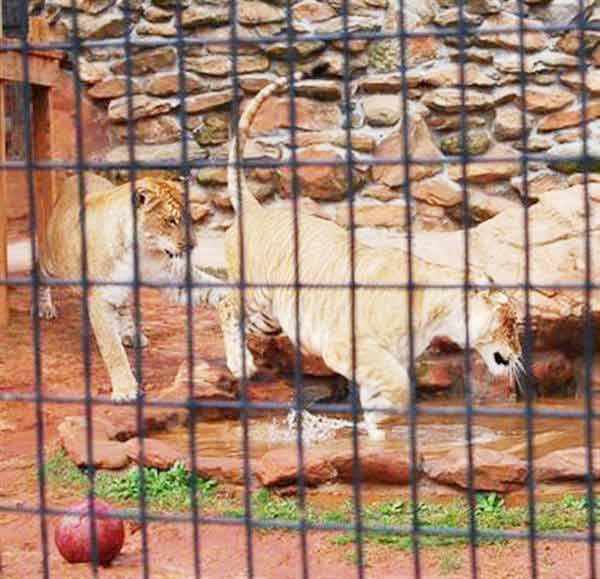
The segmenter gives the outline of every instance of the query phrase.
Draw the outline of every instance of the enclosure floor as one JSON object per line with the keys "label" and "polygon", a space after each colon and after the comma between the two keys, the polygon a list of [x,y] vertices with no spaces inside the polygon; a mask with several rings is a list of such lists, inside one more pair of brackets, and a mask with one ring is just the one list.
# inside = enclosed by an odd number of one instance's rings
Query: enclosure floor
{"label": "enclosure floor", "polygon": [[[0,402],[0,430],[3,442],[0,448],[0,506],[35,510],[39,505],[39,484],[37,465],[36,405],[31,402]],[[81,396],[84,392],[84,367],[81,346],[80,298],[63,289],[55,292],[60,314],[59,320],[40,322],[41,391],[47,396]],[[152,343],[143,354],[144,381],[149,389],[161,389],[170,385],[187,352],[184,308],[167,304],[157,291],[144,291],[142,297],[145,330]],[[29,311],[29,290],[22,288],[10,291],[11,323],[9,328],[0,332],[0,389],[5,394],[35,394],[34,338]],[[0,539],[4,577],[42,577],[42,544],[39,517],[31,514],[8,512],[0,514]],[[148,527],[147,540],[150,577],[181,578],[194,576],[192,525],[154,523]],[[200,535],[201,575],[212,579],[246,577],[246,534],[242,527],[202,525]],[[254,577],[284,579],[301,577],[302,562],[299,538],[289,532],[254,533]],[[357,577],[350,546],[334,545],[329,534],[313,531],[308,538],[310,577],[328,579]],[[526,541],[478,549],[480,577],[522,578],[528,575],[528,547]],[[587,547],[581,544],[543,543],[538,546],[541,577],[587,577]],[[414,569],[412,554],[368,546],[366,576],[383,577],[411,577]],[[221,339],[214,311],[200,310],[194,316],[194,352],[208,360],[222,358]],[[128,536],[123,552],[111,568],[99,571],[101,577],[140,577],[142,568],[142,535],[139,531]],[[82,413],[82,405],[45,403],[42,410],[45,451],[49,454],[55,444],[57,426],[64,416]],[[468,577],[469,553],[468,548],[451,548],[464,561],[461,570],[454,575],[440,572],[440,559],[448,550],[428,550],[421,554],[422,577]],[[47,517],[50,576],[80,578],[92,575],[86,566],[70,566],[62,560],[53,543],[54,520]],[[93,341],[90,364],[91,386],[94,393],[108,393],[108,377]],[[73,499],[59,489],[46,489],[46,503],[52,507],[67,507]]]}

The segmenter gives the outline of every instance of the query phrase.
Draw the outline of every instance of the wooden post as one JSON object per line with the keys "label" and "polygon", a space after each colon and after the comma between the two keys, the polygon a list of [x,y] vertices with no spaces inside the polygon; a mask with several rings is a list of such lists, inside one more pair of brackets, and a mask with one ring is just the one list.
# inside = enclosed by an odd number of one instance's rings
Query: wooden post
{"label": "wooden post", "polygon": [[[0,171],[0,279],[6,280],[8,276],[8,258],[7,254],[8,236],[8,227],[6,177],[6,171],[3,167]],[[4,82],[0,80],[0,162],[5,162],[6,158],[5,106],[5,97]],[[0,286],[0,328],[8,326],[8,288],[5,283]]]}
{"label": "wooden post", "polygon": [[[52,92],[50,88],[42,86],[32,86],[33,123],[33,152],[35,161],[46,161],[54,159],[53,149],[54,135],[54,126],[52,114]],[[44,250],[46,237],[47,224],[56,196],[56,177],[55,170],[35,170],[36,233],[37,231],[38,253]]]}
{"label": "wooden post", "polygon": [[[6,171],[3,167],[0,171],[0,279],[7,279],[8,275],[8,258],[7,254],[8,236],[7,209]],[[5,99],[4,82],[0,80],[0,162],[5,162],[6,158],[5,108]],[[5,283],[0,286],[0,328],[8,326],[8,288]],[[3,27],[2,4],[0,1],[0,36],[2,36]]]}

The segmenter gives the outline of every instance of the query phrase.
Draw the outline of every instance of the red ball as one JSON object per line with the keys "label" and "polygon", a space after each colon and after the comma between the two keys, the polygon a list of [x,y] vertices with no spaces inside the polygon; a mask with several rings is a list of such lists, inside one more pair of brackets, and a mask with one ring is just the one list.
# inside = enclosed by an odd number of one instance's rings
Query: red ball
{"label": "red ball", "polygon": [[[69,563],[91,562],[93,556],[89,507],[89,501],[87,500],[69,509],[69,514],[64,516],[55,530],[55,542],[60,553]],[[95,522],[98,563],[104,566],[108,565],[120,552],[123,546],[125,534],[123,520],[115,518],[101,518],[102,516],[113,512],[112,506],[95,498],[94,505],[96,518]]]}

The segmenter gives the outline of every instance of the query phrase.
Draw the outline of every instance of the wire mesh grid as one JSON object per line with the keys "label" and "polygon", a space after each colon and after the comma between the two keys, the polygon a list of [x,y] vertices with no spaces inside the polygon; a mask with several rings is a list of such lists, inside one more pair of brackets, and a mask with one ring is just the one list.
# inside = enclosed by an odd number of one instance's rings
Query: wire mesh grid
{"label": "wire mesh grid", "polygon": [[[411,178],[405,178],[401,187],[406,203],[407,282],[390,285],[356,282],[354,271],[356,241],[354,193],[348,185],[345,197],[349,208],[350,281],[342,286],[301,279],[299,248],[300,183],[297,170],[303,166],[341,165],[349,185],[360,161],[352,147],[352,42],[390,40],[399,42],[399,65],[396,71],[403,117],[409,118],[407,42],[414,38],[455,36],[458,55],[460,102],[459,111],[460,155],[447,155],[447,161],[461,164],[462,221],[468,225],[470,211],[467,171],[470,164],[511,162],[515,159],[469,154],[466,68],[468,43],[474,36],[517,34],[519,38],[517,79],[522,101],[527,100],[526,35],[535,32],[574,32],[578,35],[577,68],[584,88],[588,66],[584,35],[598,32],[597,23],[586,21],[584,0],[579,0],[578,15],[572,22],[526,28],[527,4],[517,1],[518,28],[488,27],[485,31],[470,25],[466,16],[467,3],[457,2],[458,23],[454,29],[412,30],[405,20],[404,0],[399,0],[394,31],[351,30],[351,0],[341,0],[341,32],[298,34],[293,23],[293,0],[285,0],[285,28],[282,34],[260,37],[260,45],[284,43],[287,49],[287,64],[291,157],[284,161],[243,159],[238,142],[236,166],[239,192],[242,170],[290,167],[293,220],[293,284],[295,316],[295,342],[300,340],[302,320],[300,292],[312,289],[347,289],[350,296],[351,375],[349,404],[315,404],[313,410],[345,413],[352,418],[352,523],[316,523],[307,516],[303,400],[302,354],[296,350],[294,374],[295,398],[293,404],[249,401],[245,359],[238,401],[196,401],[190,378],[188,399],[177,401],[146,400],[141,396],[133,402],[140,435],[138,464],[145,464],[144,413],[150,408],[182,408],[188,412],[190,470],[195,473],[198,454],[195,428],[200,410],[210,408],[239,411],[243,445],[244,515],[241,519],[203,514],[198,498],[195,477],[191,479],[189,514],[160,514],[148,512],[144,469],[139,469],[141,490],[137,513],[119,512],[107,516],[140,521],[142,541],[142,576],[151,576],[147,523],[157,521],[191,523],[194,531],[194,577],[203,576],[201,525],[243,525],[246,535],[246,576],[256,577],[253,536],[258,529],[291,529],[300,533],[301,576],[311,577],[307,535],[313,530],[353,532],[356,541],[356,576],[366,576],[364,545],[366,533],[398,533],[411,537],[413,577],[424,577],[421,542],[425,536],[462,537],[469,543],[471,577],[479,577],[478,545],[482,539],[514,539],[528,541],[530,568],[522,576],[538,577],[538,540],[583,541],[589,545],[589,577],[596,577],[595,550],[596,534],[595,517],[593,421],[598,418],[593,406],[591,382],[594,345],[591,294],[597,287],[593,280],[588,181],[590,163],[586,90],[582,90],[580,133],[583,153],[570,157],[531,153],[528,132],[522,131],[521,155],[525,267],[522,281],[501,288],[524,291],[523,344],[523,406],[518,408],[475,407],[471,387],[469,292],[483,285],[473,282],[470,267],[470,229],[464,228],[464,277],[463,281],[466,342],[464,350],[465,386],[464,404],[457,406],[421,406],[417,399],[415,359],[414,298],[416,290],[433,287],[414,282]],[[29,232],[34,265],[30,277],[0,280],[3,285],[30,285],[33,302],[34,394],[0,393],[0,400],[35,404],[37,424],[38,505],[15,509],[39,516],[44,577],[50,576],[49,516],[67,512],[48,507],[45,472],[47,435],[44,431],[43,407],[50,404],[70,404],[85,408],[87,463],[94,465],[93,426],[94,405],[112,403],[93,394],[91,376],[91,337],[89,293],[96,286],[118,286],[120,282],[88,277],[85,209],[81,212],[80,227],[83,246],[80,279],[43,279],[37,260],[34,171],[68,170],[77,173],[81,208],[86,195],[85,170],[122,170],[133,183],[142,169],[173,170],[182,174],[186,212],[189,216],[189,178],[193,170],[208,166],[227,167],[228,161],[189,159],[187,139],[181,139],[181,158],[174,162],[152,162],[136,160],[133,70],[132,57],[141,49],[175,47],[178,76],[177,111],[181,127],[187,126],[185,59],[190,48],[225,44],[230,52],[232,90],[231,119],[239,118],[241,96],[239,69],[240,49],[258,43],[231,24],[227,39],[187,35],[181,21],[187,2],[173,0],[175,37],[147,39],[131,35],[133,0],[122,0],[125,35],[110,39],[84,39],[79,35],[78,2],[72,0],[69,40],[35,44],[22,37],[18,43],[24,79],[25,102],[31,101],[28,55],[34,52],[65,50],[72,64],[77,156],[74,162],[34,160],[31,111],[24,108],[25,161],[7,160],[2,169],[26,171],[30,211]],[[411,518],[409,526],[366,525],[363,514],[359,427],[360,404],[356,376],[356,323],[360,313],[354,296],[359,289],[408,291],[408,349],[410,392],[408,408],[396,411],[408,420]],[[532,162],[576,161],[582,164],[585,231],[585,283],[531,284],[529,196],[528,168]],[[584,407],[583,411],[535,408],[529,383],[533,345],[530,296],[531,289],[570,289],[583,291]],[[527,477],[527,528],[523,530],[480,529],[477,523],[473,437],[475,416],[520,417],[525,421]],[[585,426],[586,458],[587,531],[561,533],[540,531],[536,524],[536,482],[533,473],[535,419],[542,417],[583,421]],[[297,159],[296,44],[311,41],[342,44],[345,159],[329,161]],[[465,528],[423,526],[420,522],[418,424],[420,416],[457,416],[464,420],[468,468],[466,482],[469,517]],[[298,522],[266,521],[253,516],[249,417],[252,410],[297,410],[298,503],[301,515]],[[78,64],[83,51],[92,48],[119,48],[124,50],[128,159],[125,163],[93,161],[85,157],[82,115],[83,87]],[[42,283],[57,287],[79,285],[82,291],[81,344],[85,375],[85,396],[45,396],[42,376],[43,340],[39,318],[39,290]],[[139,341],[141,317],[140,289],[147,286],[184,288],[187,295],[186,315],[187,369],[190,377],[195,369],[192,289],[213,288],[215,284],[195,281],[188,251],[184,284],[141,281],[135,204],[132,196],[134,283],[120,283],[133,289],[134,323]],[[410,175],[410,166],[434,164],[439,161],[413,155],[409,147],[409,123],[403,123],[403,152],[398,158],[370,159],[372,166],[404,165],[404,175]],[[245,243],[240,242],[240,283],[223,283],[216,286],[241,291],[240,331],[245,338],[248,323],[244,306],[246,291],[265,287],[246,280]],[[90,502],[94,576],[99,566],[94,506]],[[244,240],[244,199],[239,196],[240,218],[232,225],[239,228],[239,239]],[[135,374],[142,384],[144,372],[140,350],[136,347]],[[229,23],[238,22],[238,1],[228,2]],[[90,498],[95,495],[96,471],[89,466]],[[189,247],[192,233],[189,217],[185,219],[186,240]],[[458,287],[442,279],[434,286],[440,290]],[[521,108],[521,126],[527,126],[526,107]],[[24,21],[31,2],[20,3]],[[16,507],[0,505],[1,512],[13,512]],[[15,50],[15,44],[0,47],[0,51]]]}

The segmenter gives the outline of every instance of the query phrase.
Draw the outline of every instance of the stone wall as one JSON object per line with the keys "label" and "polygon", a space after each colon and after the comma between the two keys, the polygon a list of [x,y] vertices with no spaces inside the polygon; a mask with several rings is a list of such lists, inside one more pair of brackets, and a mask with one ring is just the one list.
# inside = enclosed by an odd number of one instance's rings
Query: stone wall
{"label": "stone wall", "polygon": [[[356,160],[352,186],[356,193],[356,222],[358,227],[401,231],[405,226],[404,167],[371,165],[373,159],[403,156],[403,123],[407,123],[410,154],[435,162],[411,167],[410,174],[416,229],[454,231],[462,226],[462,169],[448,157],[461,153],[459,72],[458,13],[454,0],[405,0],[404,27],[421,35],[406,42],[408,118],[403,119],[402,85],[399,67],[401,52],[397,40],[350,40],[351,100],[345,107],[343,95],[344,46],[341,41],[302,40],[302,34],[329,34],[342,30],[341,0],[302,0],[293,3],[292,21],[298,40],[294,47],[299,70],[321,65],[322,77],[300,83],[297,93],[297,155],[299,159],[344,159],[346,112],[351,120],[353,153]],[[519,82],[520,34],[493,32],[497,28],[519,27],[517,0],[468,0],[464,17],[475,32],[466,38],[465,95],[468,130],[466,142],[470,154],[505,158],[505,162],[470,164],[466,172],[473,222],[480,222],[521,203],[524,186],[520,155],[523,133],[528,133],[528,152],[540,154],[540,160],[527,164],[529,195],[579,182],[581,177],[575,162],[547,162],[543,156],[577,152],[581,145],[582,91],[586,90],[590,151],[599,132],[600,100],[600,32],[585,32],[586,86],[584,90],[578,66],[579,37],[577,31],[529,32],[524,35],[524,67],[527,82],[523,96]],[[187,50],[185,61],[187,127],[180,126],[177,59],[175,47],[135,48],[131,64],[137,159],[150,161],[175,160],[180,156],[179,140],[187,138],[190,159],[223,160],[226,155],[232,95],[230,47],[226,44],[199,44]],[[239,0],[237,34],[248,41],[240,49],[238,64],[240,86],[246,100],[272,78],[286,73],[286,43],[261,43],[261,38],[285,32],[286,14],[282,1]],[[102,158],[112,161],[128,160],[125,61],[122,47],[85,49],[79,64],[87,96],[96,101],[111,121],[111,147]],[[288,99],[284,94],[271,98],[257,114],[245,157],[285,160],[290,154]],[[346,186],[343,166],[305,166],[298,171],[302,195],[320,203],[324,212],[343,225],[349,221],[343,200]],[[228,3],[221,0],[181,0],[184,36],[226,42],[230,34]],[[132,40],[176,39],[174,0],[129,0]],[[121,38],[125,31],[124,0],[77,0],[80,36],[89,39]],[[225,169],[210,166],[194,171],[193,193],[206,201],[207,229],[222,231],[231,223],[231,207],[225,192]],[[397,14],[387,0],[349,0],[349,30],[357,33],[394,30]],[[526,5],[526,27],[567,25],[578,17],[579,0],[530,1]],[[250,176],[255,193],[266,201],[289,197],[292,181],[289,169],[255,169]],[[71,0],[38,1],[58,37],[67,38],[72,34]],[[600,9],[586,0],[585,21],[598,24]],[[427,35],[427,30],[448,31],[448,35]]]}

